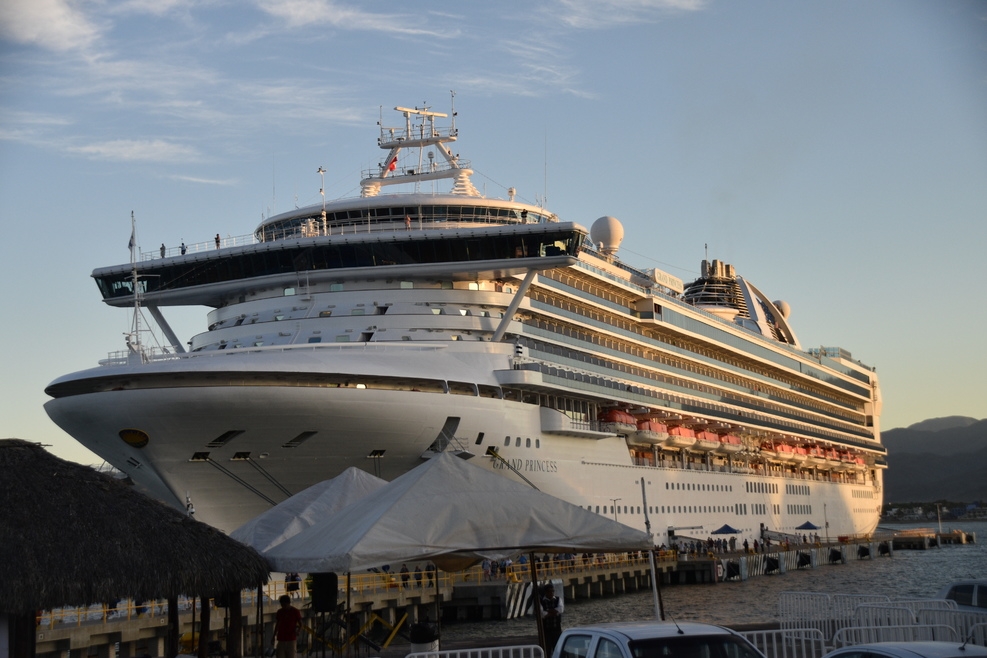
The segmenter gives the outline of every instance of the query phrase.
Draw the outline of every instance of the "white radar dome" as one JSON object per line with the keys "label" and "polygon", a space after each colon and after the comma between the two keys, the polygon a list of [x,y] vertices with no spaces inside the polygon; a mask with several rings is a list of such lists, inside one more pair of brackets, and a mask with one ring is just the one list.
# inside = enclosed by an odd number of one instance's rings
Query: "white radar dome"
{"label": "white radar dome", "polygon": [[775,308],[776,307],[786,320],[790,316],[791,308],[788,302],[782,300],[774,301]]}
{"label": "white radar dome", "polygon": [[616,253],[624,237],[624,231],[621,223],[615,217],[609,216],[604,216],[597,219],[593,224],[591,228],[590,235],[591,240],[596,244],[602,253],[610,255]]}

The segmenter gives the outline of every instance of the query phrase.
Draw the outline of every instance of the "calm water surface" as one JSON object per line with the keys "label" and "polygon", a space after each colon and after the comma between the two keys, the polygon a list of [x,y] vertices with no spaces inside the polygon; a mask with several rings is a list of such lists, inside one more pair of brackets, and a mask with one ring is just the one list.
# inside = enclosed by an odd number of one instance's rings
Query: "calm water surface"
{"label": "calm water surface", "polygon": [[[956,580],[987,577],[987,522],[955,522],[951,526],[943,525],[944,533],[955,527],[976,534],[978,544],[957,545],[922,551],[896,551],[893,557],[859,561],[851,558],[846,565],[820,565],[815,569],[752,578],[747,581],[702,585],[664,586],[661,593],[667,618],[731,625],[777,621],[778,594],[787,591],[805,591],[847,594],[882,594],[894,598],[932,597],[945,585]],[[653,593],[649,591],[591,600],[566,601],[563,627],[613,621],[649,620],[654,618]],[[536,633],[533,621],[529,619],[443,624],[442,639],[450,641],[508,637]],[[884,527],[900,529],[917,527],[889,525]]]}

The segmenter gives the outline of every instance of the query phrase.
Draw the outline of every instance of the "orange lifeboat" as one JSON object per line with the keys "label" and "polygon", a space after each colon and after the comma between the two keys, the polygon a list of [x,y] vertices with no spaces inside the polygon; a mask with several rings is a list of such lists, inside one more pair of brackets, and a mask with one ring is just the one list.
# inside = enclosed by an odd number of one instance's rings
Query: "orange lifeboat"
{"label": "orange lifeboat", "polygon": [[724,434],[719,437],[720,444],[718,448],[719,452],[730,454],[734,454],[741,451],[743,447],[740,437],[732,434]]}
{"label": "orange lifeboat", "polygon": [[692,449],[708,452],[711,452],[718,449],[720,446],[719,436],[713,432],[707,431],[696,432],[696,441]]}
{"label": "orange lifeboat", "polygon": [[635,439],[639,442],[647,444],[656,445],[664,443],[669,435],[667,425],[653,420],[637,420],[637,429],[635,433]]}
{"label": "orange lifeboat", "polygon": [[637,422],[635,418],[626,412],[619,409],[608,409],[598,413],[598,420],[601,432],[611,432],[618,434],[628,435],[637,431]]}
{"label": "orange lifeboat", "polygon": [[776,445],[776,450],[778,458],[785,461],[789,461],[794,459],[795,454],[792,446],[788,444],[784,443],[780,443]]}
{"label": "orange lifeboat", "polygon": [[808,452],[805,447],[801,446],[792,446],[793,456],[793,460],[797,462],[805,462],[808,457]]}
{"label": "orange lifeboat", "polygon": [[666,443],[669,447],[682,448],[691,448],[696,442],[696,437],[695,433],[692,429],[682,426],[669,427],[669,436]]}
{"label": "orange lifeboat", "polygon": [[826,462],[826,457],[821,447],[817,445],[811,445],[806,448],[807,454],[807,461],[815,465],[824,465]]}

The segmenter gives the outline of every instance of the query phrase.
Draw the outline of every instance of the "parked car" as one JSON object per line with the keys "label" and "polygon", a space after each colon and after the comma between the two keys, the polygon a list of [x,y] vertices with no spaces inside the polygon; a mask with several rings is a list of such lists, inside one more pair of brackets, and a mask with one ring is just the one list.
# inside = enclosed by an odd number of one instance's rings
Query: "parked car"
{"label": "parked car", "polygon": [[945,587],[937,594],[936,598],[954,600],[958,609],[963,610],[982,612],[987,613],[987,580],[968,580],[953,583]]}
{"label": "parked car", "polygon": [[564,629],[551,658],[764,658],[763,654],[738,633],[715,625],[687,622],[619,622]]}
{"label": "parked car", "polygon": [[920,641],[922,642],[885,642],[854,645],[835,650],[827,654],[822,658],[976,658],[987,657],[987,647],[960,642]]}

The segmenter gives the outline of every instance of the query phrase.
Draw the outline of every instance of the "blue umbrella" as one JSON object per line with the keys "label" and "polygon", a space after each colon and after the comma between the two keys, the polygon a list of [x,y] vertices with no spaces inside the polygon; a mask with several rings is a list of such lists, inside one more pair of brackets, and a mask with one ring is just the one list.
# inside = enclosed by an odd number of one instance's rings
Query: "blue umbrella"
{"label": "blue umbrella", "polygon": [[727,524],[725,524],[714,531],[710,534],[739,534],[740,531],[732,527]]}
{"label": "blue umbrella", "polygon": [[808,521],[795,528],[798,530],[816,530],[820,528],[820,526],[815,525],[809,521]]}

